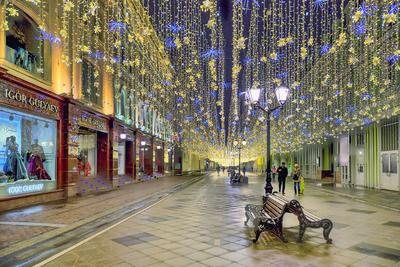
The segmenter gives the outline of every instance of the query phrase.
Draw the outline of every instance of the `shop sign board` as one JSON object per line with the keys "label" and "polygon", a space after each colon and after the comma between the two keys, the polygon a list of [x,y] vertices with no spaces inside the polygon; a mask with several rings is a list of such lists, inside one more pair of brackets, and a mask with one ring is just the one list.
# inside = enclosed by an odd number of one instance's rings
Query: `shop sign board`
{"label": "shop sign board", "polygon": [[32,111],[32,112],[44,114],[54,118],[59,119],[60,117],[60,106],[59,102],[53,99],[40,94],[36,94],[29,91],[15,88],[3,83],[0,83],[0,103],[19,108]]}
{"label": "shop sign board", "polygon": [[0,185],[0,196],[4,196],[9,197],[21,195],[25,194],[40,193],[50,191],[55,189],[56,185],[55,181],[45,180],[40,181],[36,180],[21,180],[13,183]]}

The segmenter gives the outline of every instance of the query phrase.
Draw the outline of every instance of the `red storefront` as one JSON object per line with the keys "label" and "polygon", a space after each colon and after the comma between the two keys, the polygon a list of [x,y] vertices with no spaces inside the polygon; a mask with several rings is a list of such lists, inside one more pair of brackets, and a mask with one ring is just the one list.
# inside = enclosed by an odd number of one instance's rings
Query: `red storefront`
{"label": "red storefront", "polygon": [[154,164],[153,168],[155,176],[160,177],[158,176],[163,176],[165,172],[164,168],[165,168],[164,160],[165,158],[165,147],[164,142],[163,142],[159,140],[154,140]]}
{"label": "red storefront", "polygon": [[0,91],[0,210],[12,209],[23,206],[61,199],[64,197],[63,182],[63,169],[64,161],[62,160],[64,139],[65,125],[62,120],[64,115],[63,108],[63,98],[34,85],[14,77],[5,72],[1,72]]}
{"label": "red storefront", "polygon": [[112,161],[111,145],[113,140],[110,134],[110,122],[109,117],[95,111],[74,100],[68,100],[67,113],[65,119],[68,125],[66,133],[67,139],[66,146],[65,169],[65,186],[68,192],[67,196],[73,196],[86,193],[112,189],[112,171],[111,167]]}

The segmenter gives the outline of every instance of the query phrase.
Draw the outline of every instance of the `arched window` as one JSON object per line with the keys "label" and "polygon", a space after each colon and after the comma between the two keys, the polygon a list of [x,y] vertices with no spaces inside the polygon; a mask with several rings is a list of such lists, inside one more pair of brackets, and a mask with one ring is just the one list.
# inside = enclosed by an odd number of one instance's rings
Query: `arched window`
{"label": "arched window", "polygon": [[8,29],[6,32],[6,56],[7,60],[16,65],[38,76],[43,77],[43,42],[42,43],[43,38],[42,34],[37,25],[27,14],[17,7],[13,7],[18,10],[18,16],[7,16],[8,25]]}

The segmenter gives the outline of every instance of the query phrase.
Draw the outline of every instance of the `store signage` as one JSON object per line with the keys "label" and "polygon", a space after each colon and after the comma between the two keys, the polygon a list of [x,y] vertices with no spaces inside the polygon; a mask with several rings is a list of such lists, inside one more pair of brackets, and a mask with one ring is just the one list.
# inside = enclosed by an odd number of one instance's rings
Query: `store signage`
{"label": "store signage", "polygon": [[38,108],[44,111],[55,113],[59,113],[59,106],[55,105],[48,101],[39,99],[39,98],[31,96],[27,96],[26,94],[21,93],[21,92],[6,88],[5,91],[5,98],[11,100],[25,104],[35,108]]}
{"label": "store signage", "polygon": [[36,183],[34,184],[16,185],[10,186],[8,187],[7,191],[9,195],[15,195],[31,193],[39,192],[43,191],[44,187],[45,187],[44,183]]}
{"label": "store signage", "polygon": [[103,131],[107,130],[106,121],[103,120],[95,117],[91,115],[86,114],[82,114],[79,121],[79,124],[86,126],[90,128],[95,128],[100,130]]}

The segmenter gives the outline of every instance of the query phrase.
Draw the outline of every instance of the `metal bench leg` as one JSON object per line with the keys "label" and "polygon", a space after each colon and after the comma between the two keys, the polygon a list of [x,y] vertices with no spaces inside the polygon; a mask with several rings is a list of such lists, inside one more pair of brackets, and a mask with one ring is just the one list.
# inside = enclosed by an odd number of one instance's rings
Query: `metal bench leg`
{"label": "metal bench leg", "polygon": [[332,243],[332,239],[329,236],[331,231],[333,227],[333,223],[328,219],[325,219],[321,220],[321,221],[323,229],[323,235],[327,243],[330,244]]}
{"label": "metal bench leg", "polygon": [[284,237],[283,232],[283,227],[282,220],[280,220],[275,226],[272,231],[275,235],[285,243],[286,243],[289,241]]}
{"label": "metal bench leg", "polygon": [[256,243],[258,240],[260,236],[262,231],[259,229],[258,228],[255,232],[256,236],[254,240],[253,238],[253,243]]}
{"label": "metal bench leg", "polygon": [[248,212],[245,213],[246,217],[246,221],[244,223],[247,227],[247,224],[250,218],[249,217],[247,213]]}
{"label": "metal bench leg", "polygon": [[306,225],[304,224],[300,224],[299,235],[298,242],[302,242],[303,241],[303,237],[306,229]]}

